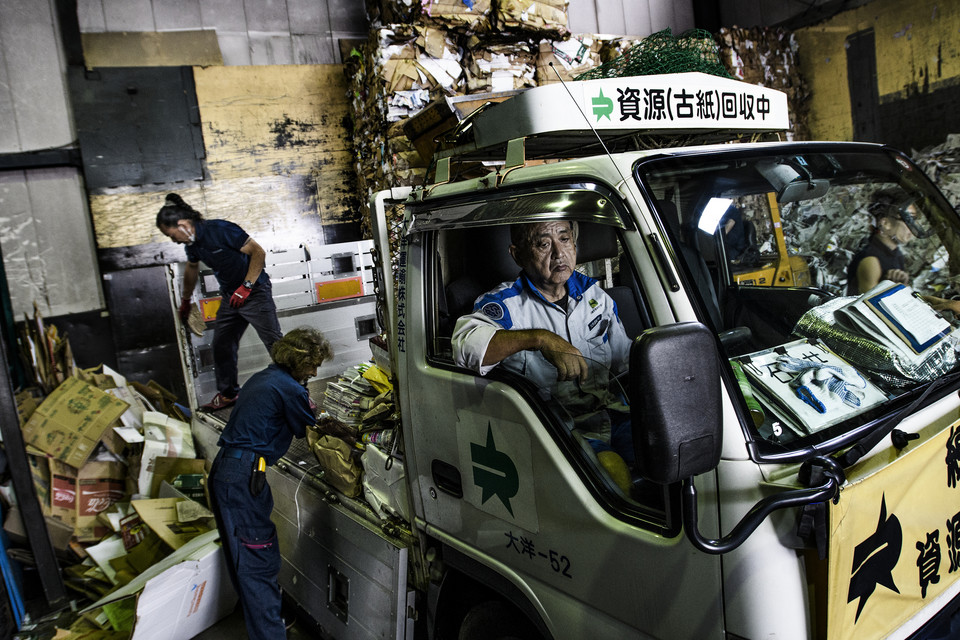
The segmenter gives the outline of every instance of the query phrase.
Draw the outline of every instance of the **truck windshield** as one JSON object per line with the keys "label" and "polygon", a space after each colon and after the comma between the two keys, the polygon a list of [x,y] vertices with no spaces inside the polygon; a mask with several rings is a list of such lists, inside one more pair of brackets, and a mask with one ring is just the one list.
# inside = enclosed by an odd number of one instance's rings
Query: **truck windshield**
{"label": "truck windshield", "polygon": [[898,152],[870,145],[797,145],[689,153],[642,162],[635,171],[670,241],[676,263],[699,308],[702,321],[716,330],[741,401],[741,413],[761,451],[772,455],[818,445],[861,429],[902,403],[904,397],[957,368],[955,331],[960,315],[958,217],[947,201],[914,164]]}

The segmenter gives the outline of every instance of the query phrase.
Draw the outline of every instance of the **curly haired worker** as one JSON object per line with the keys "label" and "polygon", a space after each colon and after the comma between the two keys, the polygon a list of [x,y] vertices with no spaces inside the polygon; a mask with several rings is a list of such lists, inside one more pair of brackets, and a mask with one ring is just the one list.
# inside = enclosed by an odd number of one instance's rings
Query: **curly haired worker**
{"label": "curly haired worker", "polygon": [[281,596],[278,580],[281,558],[276,529],[270,518],[273,507],[272,493],[265,479],[265,467],[272,465],[287,451],[294,437],[305,437],[307,426],[315,423],[314,409],[304,382],[316,375],[319,365],[333,356],[330,344],[321,332],[306,326],[291,330],[274,344],[271,354],[274,363],[252,376],[245,384],[218,442],[220,449],[213,463],[209,477],[209,492],[230,575],[239,596],[249,640],[274,640],[285,637],[285,626],[281,616]]}
{"label": "curly haired worker", "polygon": [[190,299],[198,279],[200,261],[213,270],[220,288],[221,302],[216,318],[213,342],[213,356],[218,393],[210,402],[200,407],[201,411],[215,411],[232,405],[236,400],[239,389],[237,360],[239,342],[248,325],[252,325],[268,351],[282,335],[269,277],[264,269],[265,250],[239,226],[226,220],[205,219],[176,193],[169,193],[157,216],[156,225],[162,233],[178,244],[184,244],[188,263],[184,275],[179,316],[185,323],[190,311]]}

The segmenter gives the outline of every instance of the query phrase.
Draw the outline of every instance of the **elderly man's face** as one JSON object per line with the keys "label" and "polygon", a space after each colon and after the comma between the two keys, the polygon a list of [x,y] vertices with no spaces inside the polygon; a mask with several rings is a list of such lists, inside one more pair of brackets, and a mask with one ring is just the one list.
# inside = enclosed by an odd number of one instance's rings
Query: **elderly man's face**
{"label": "elderly man's face", "polygon": [[558,292],[564,289],[564,285],[572,274],[576,264],[576,252],[575,239],[570,222],[562,221],[535,223],[527,234],[528,241],[522,246],[511,246],[511,255],[537,288],[545,292]]}

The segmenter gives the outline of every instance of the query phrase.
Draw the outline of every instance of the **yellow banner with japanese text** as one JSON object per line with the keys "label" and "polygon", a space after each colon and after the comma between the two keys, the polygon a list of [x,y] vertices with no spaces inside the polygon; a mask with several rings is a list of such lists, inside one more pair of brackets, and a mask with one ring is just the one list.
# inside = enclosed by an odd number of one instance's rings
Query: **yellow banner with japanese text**
{"label": "yellow banner with japanese text", "polygon": [[838,504],[830,506],[830,524],[828,628],[828,640],[866,640],[885,637],[930,603],[960,577],[960,425],[960,420],[923,444],[907,452],[879,471],[843,488]]}

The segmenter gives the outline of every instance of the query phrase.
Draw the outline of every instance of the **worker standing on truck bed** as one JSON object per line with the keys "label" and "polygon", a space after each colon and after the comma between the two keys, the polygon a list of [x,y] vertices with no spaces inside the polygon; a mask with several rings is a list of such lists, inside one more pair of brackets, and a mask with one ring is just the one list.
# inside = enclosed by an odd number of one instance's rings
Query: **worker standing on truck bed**
{"label": "worker standing on truck bed", "polygon": [[215,411],[232,405],[236,400],[239,389],[237,360],[239,342],[248,325],[252,325],[268,351],[282,334],[272,293],[272,285],[265,270],[265,250],[239,226],[229,221],[216,219],[206,220],[176,193],[169,193],[155,223],[162,233],[178,244],[184,244],[188,263],[184,274],[179,315],[185,324],[191,308],[190,299],[198,279],[200,260],[212,269],[220,287],[221,302],[217,312],[213,343],[214,366],[218,393],[210,402],[200,407],[201,411]]}
{"label": "worker standing on truck bed", "polygon": [[281,616],[281,595],[278,580],[281,558],[276,529],[270,518],[274,504],[271,490],[265,479],[265,469],[286,453],[294,436],[304,437],[308,426],[315,423],[315,408],[304,385],[309,378],[314,377],[323,361],[333,356],[330,344],[321,332],[307,326],[289,332],[274,344],[271,355],[274,362],[247,381],[218,442],[220,449],[213,463],[209,477],[209,492],[231,579],[239,595],[250,640],[274,640],[285,637],[285,626]]}
{"label": "worker standing on truck bed", "polygon": [[595,280],[575,271],[578,224],[569,220],[512,225],[509,252],[522,271],[516,281],[503,283],[477,300],[473,312],[458,319],[452,338],[455,359],[459,365],[475,370],[483,376],[499,363],[531,381],[537,388],[550,390],[573,415],[576,429],[597,453],[601,464],[622,489],[628,491],[630,476],[627,465],[633,466],[634,455],[628,409],[609,391],[610,373],[618,374],[627,369],[631,343],[616,312],[615,304]]}

